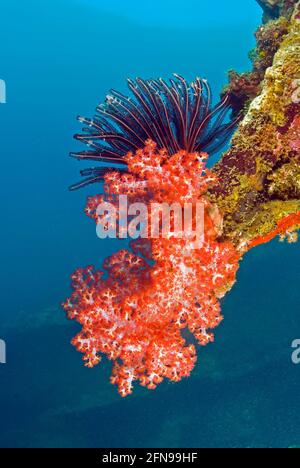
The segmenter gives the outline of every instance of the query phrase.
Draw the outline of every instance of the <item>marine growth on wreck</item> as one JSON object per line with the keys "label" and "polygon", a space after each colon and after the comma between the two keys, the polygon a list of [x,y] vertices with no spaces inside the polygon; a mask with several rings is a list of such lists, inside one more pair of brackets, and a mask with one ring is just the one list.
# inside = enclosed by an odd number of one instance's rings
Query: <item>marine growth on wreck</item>
{"label": "marine growth on wreck", "polygon": [[[177,74],[168,81],[157,79],[128,81],[130,96],[112,90],[93,118],[78,118],[86,126],[77,139],[88,145],[88,150],[71,154],[76,158],[93,160],[98,166],[82,170],[83,180],[70,188],[75,189],[94,183],[104,185],[104,192],[87,199],[86,214],[99,225],[107,226],[111,221],[96,209],[103,201],[117,207],[119,196],[126,196],[130,203],[181,205],[201,203],[203,207],[204,241],[195,248],[195,232],[179,237],[171,234],[166,237],[141,236],[131,241],[128,249],[122,249],[105,260],[102,271],[92,266],[78,269],[72,276],[72,293],[63,305],[69,319],[78,321],[83,330],[73,339],[73,345],[82,353],[86,366],[93,367],[105,356],[113,362],[111,382],[117,385],[120,395],[125,396],[131,393],[135,382],[152,389],[165,379],[177,381],[190,375],[197,358],[197,346],[207,344],[214,340],[213,330],[222,320],[220,300],[234,284],[240,261],[249,250],[276,237],[283,241],[296,242],[300,221],[300,2],[288,0],[258,0],[264,11],[263,23],[256,33],[257,47],[251,54],[254,70],[241,74],[231,71],[219,103],[213,107],[210,87],[206,80],[196,78],[191,84]],[[213,168],[207,169],[207,158],[232,137],[230,148]],[[195,225],[195,212],[191,220]]]}

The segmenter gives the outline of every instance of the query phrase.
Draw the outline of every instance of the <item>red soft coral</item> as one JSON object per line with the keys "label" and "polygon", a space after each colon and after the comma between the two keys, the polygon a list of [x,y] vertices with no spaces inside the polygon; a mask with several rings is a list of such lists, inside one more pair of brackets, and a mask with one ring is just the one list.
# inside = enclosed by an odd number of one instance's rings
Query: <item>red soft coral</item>
{"label": "red soft coral", "polygon": [[[195,231],[180,238],[171,235],[167,238],[138,239],[131,242],[132,251],[122,250],[105,260],[104,268],[109,274],[104,280],[103,273],[90,267],[77,270],[72,277],[73,293],[64,305],[69,318],[78,321],[82,326],[82,331],[72,340],[75,347],[83,353],[87,366],[92,367],[99,363],[101,353],[114,361],[111,382],[117,385],[121,395],[125,396],[132,392],[134,380],[153,390],[165,377],[176,382],[190,374],[196,362],[196,347],[182,336],[182,329],[188,329],[200,345],[205,345],[213,340],[212,330],[222,321],[219,299],[234,282],[240,256],[232,244],[219,242],[217,238],[221,224],[221,216],[206,198],[205,193],[210,186],[215,183],[215,178],[205,166],[206,155],[202,153],[191,153],[181,151],[171,157],[163,150],[158,152],[154,143],[149,141],[144,149],[128,155],[126,159],[130,174],[123,174],[116,171],[105,175],[105,197],[99,196],[89,198],[86,213],[100,223],[104,220],[97,215],[97,206],[105,199],[117,205],[117,195],[127,195],[130,202],[157,203],[201,203],[204,207],[204,241],[195,247]],[[149,234],[151,231],[151,220],[149,220]],[[197,221],[193,213],[193,224]]]}

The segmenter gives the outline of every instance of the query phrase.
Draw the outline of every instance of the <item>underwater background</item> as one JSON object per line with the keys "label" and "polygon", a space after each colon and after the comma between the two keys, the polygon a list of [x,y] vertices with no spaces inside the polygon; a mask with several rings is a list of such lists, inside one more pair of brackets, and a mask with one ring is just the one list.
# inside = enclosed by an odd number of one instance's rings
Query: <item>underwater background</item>
{"label": "underwater background", "polygon": [[261,21],[261,10],[254,0],[190,0],[186,6],[176,0],[127,0],[73,0],[31,1],[7,0],[1,4],[0,55],[0,76],[7,84],[7,104],[0,105],[1,195],[2,208],[1,239],[1,279],[0,337],[7,344],[7,364],[0,364],[0,447],[286,447],[300,444],[300,367],[291,362],[292,341],[300,337],[299,244],[287,245],[275,241],[250,251],[241,263],[237,283],[222,301],[223,322],[216,331],[216,342],[199,351],[197,366],[190,378],[175,384],[165,382],[153,392],[136,386],[134,394],[123,400],[109,381],[111,364],[105,360],[93,370],[82,366],[81,356],[69,343],[80,327],[66,319],[59,305],[69,294],[70,275],[77,267],[92,264],[99,267],[106,256],[120,248],[120,241],[101,241],[96,236],[94,224],[83,213],[86,196],[97,192],[94,186],[70,193],[67,186],[78,180],[78,170],[83,166],[67,156],[80,146],[71,138],[81,127],[76,121],[76,115],[91,115],[111,87],[126,92],[126,77],[169,77],[174,71],[192,80],[197,75],[208,78],[216,97],[225,83],[228,69],[246,71],[250,66],[248,51],[255,46],[253,33]]}

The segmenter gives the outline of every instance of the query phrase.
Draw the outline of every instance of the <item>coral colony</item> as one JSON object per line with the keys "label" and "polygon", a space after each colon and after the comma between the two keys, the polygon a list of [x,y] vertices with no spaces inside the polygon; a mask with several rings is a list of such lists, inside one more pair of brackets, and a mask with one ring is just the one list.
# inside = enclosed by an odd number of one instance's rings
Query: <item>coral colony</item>
{"label": "coral colony", "polygon": [[[112,222],[99,207],[106,203],[115,208],[115,226],[118,237],[124,237],[124,223],[120,221],[119,199],[124,196],[129,204],[180,206],[201,204],[203,212],[203,239],[196,243],[196,210],[191,210],[190,228],[175,236],[174,228],[176,220],[173,209],[169,211],[170,228],[167,236],[152,236],[153,220],[148,213],[144,235],[131,240],[129,248],[120,250],[104,261],[102,272],[91,266],[77,270],[72,276],[72,294],[63,305],[68,317],[80,323],[83,328],[73,340],[73,345],[82,353],[86,366],[94,367],[105,354],[113,363],[111,382],[117,385],[120,395],[125,396],[132,392],[134,381],[152,390],[166,378],[174,382],[190,375],[195,365],[197,345],[206,345],[214,340],[213,330],[222,320],[220,300],[234,283],[240,260],[248,250],[277,236],[290,242],[297,241],[296,231],[300,226],[300,129],[299,102],[295,97],[295,80],[300,79],[300,4],[282,1],[273,3],[274,9],[266,1],[265,24],[259,29],[257,50],[253,53],[254,71],[241,75],[231,71],[230,81],[219,104],[212,106],[210,88],[206,81],[198,78],[189,84],[177,74],[169,83],[159,79],[129,81],[131,97],[112,91],[93,119],[79,118],[86,126],[82,135],[75,136],[90,147],[88,151],[72,154],[79,159],[90,159],[100,162],[103,166],[82,170],[83,181],[70,187],[74,189],[93,183],[104,182],[104,193],[88,198],[86,212],[104,231],[112,228]],[[236,128],[231,147],[212,170],[206,167],[208,155],[221,148]]]}
{"label": "coral colony", "polygon": [[[157,150],[155,143],[148,141],[144,148],[126,156],[128,173],[124,174],[113,171],[105,175],[105,194],[112,202],[116,195],[127,195],[130,200],[166,202],[201,202],[205,207],[205,241],[201,248],[194,249],[195,234],[182,238],[137,239],[131,242],[131,250],[121,250],[105,261],[104,266],[109,278],[103,279],[102,273],[90,267],[78,270],[72,277],[74,292],[65,304],[69,318],[77,320],[83,328],[72,343],[83,353],[87,365],[92,367],[100,361],[99,353],[105,353],[114,363],[112,382],[117,384],[121,395],[125,396],[132,391],[132,385],[135,380],[152,389],[165,378],[175,381],[189,375],[196,361],[196,350],[194,344],[187,344],[181,333],[186,327],[193,334],[199,344],[205,345],[214,338],[210,330],[218,325],[221,319],[218,297],[233,283],[238,265],[239,254],[231,243],[217,241],[218,229],[214,216],[215,210],[205,195],[208,188],[216,180],[205,167],[206,154],[181,151],[170,157],[166,150]],[[97,221],[96,207],[102,202],[103,195],[88,199],[86,213]]]}

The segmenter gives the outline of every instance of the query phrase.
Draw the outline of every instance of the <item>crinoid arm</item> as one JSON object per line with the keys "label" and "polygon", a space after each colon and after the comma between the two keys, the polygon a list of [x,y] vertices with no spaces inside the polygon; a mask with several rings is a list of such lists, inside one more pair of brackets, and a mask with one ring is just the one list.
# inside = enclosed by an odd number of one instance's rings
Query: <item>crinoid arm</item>
{"label": "crinoid arm", "polygon": [[212,154],[220,149],[230,137],[239,118],[231,118],[229,100],[227,95],[217,104],[213,107],[211,88],[205,79],[197,78],[189,84],[182,76],[175,74],[168,82],[162,79],[145,79],[128,80],[128,87],[132,96],[127,96],[115,90],[111,90],[104,103],[97,107],[94,119],[81,117],[77,118],[84,126],[82,134],[75,135],[75,139],[89,146],[90,150],[70,154],[76,158],[82,160],[92,160],[104,163],[104,167],[88,169],[80,172],[85,179],[69,188],[73,190],[95,182],[102,181],[106,172],[117,164],[126,169],[124,158],[129,152],[133,152],[144,147],[146,141],[150,140],[156,143],[158,149],[165,149],[171,156],[182,149],[191,152],[206,152]]}

